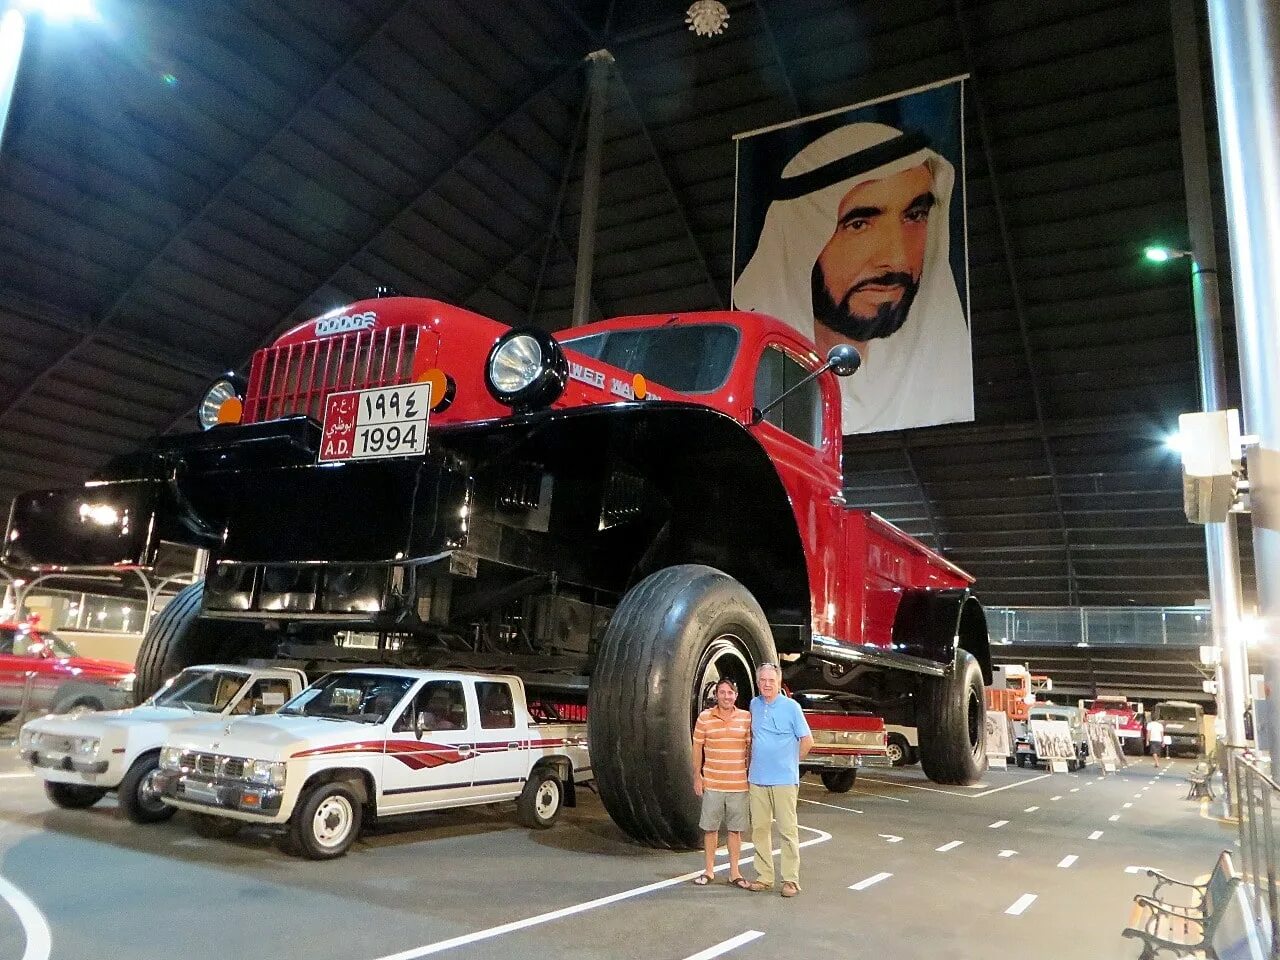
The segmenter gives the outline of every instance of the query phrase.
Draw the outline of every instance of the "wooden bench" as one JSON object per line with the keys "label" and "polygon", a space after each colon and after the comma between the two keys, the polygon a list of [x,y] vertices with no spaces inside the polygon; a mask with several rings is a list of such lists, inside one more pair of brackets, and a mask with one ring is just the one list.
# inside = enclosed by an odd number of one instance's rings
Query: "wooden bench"
{"label": "wooden bench", "polygon": [[[1160,952],[1168,952],[1177,957],[1190,957],[1199,954],[1214,956],[1212,945],[1217,927],[1230,908],[1234,891],[1242,881],[1235,874],[1229,853],[1225,851],[1220,855],[1208,882],[1201,884],[1180,881],[1153,869],[1146,872],[1157,881],[1151,895],[1136,895],[1128,922],[1122,934],[1126,938],[1141,940],[1144,948],[1138,960],[1154,960]],[[1186,904],[1175,904],[1158,899],[1161,889],[1167,887],[1189,890],[1193,902]]]}
{"label": "wooden bench", "polygon": [[1186,777],[1189,787],[1186,799],[1214,798],[1212,787],[1213,766],[1207,762],[1201,761],[1196,764]]}

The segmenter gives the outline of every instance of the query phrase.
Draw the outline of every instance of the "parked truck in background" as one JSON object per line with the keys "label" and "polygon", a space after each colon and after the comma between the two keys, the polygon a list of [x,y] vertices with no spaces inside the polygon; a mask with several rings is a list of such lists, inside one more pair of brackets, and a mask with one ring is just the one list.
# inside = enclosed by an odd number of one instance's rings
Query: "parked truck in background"
{"label": "parked truck in background", "polygon": [[1204,755],[1206,742],[1204,709],[1201,705],[1193,702],[1176,700],[1157,703],[1152,710],[1152,719],[1159,721],[1163,725],[1164,735],[1169,745],[1169,754],[1182,750],[1192,750],[1196,756]]}
{"label": "parked truck in background", "polygon": [[688,847],[701,843],[689,740],[692,721],[720,676],[736,680],[745,706],[759,663],[780,662],[791,687],[845,693],[874,714],[909,713],[925,773],[939,783],[973,783],[986,768],[983,684],[992,678],[985,616],[965,571],[844,496],[838,375],[856,375],[858,353],[845,345],[820,358],[812,342],[779,320],[752,313],[721,311],[619,318],[550,334],[533,327],[516,329],[436,300],[393,297],[356,303],[296,326],[253,355],[246,380],[231,374],[212,384],[200,408],[200,432],[165,435],[97,470],[83,488],[26,492],[15,499],[2,559],[16,567],[152,566],[161,541],[209,550],[206,579],[184,590],[152,621],[138,656],[138,692],[146,696],[166,677],[191,663],[273,657],[314,671],[359,663],[509,672],[546,691],[587,701],[600,798],[619,826],[646,845]]}
{"label": "parked truck in background", "polygon": [[1084,710],[1086,718],[1100,716],[1104,716],[1114,726],[1122,748],[1126,754],[1143,755],[1146,751],[1146,715],[1141,703],[1130,701],[1122,695],[1114,696],[1099,696],[1091,700],[1080,700],[1077,705]]}

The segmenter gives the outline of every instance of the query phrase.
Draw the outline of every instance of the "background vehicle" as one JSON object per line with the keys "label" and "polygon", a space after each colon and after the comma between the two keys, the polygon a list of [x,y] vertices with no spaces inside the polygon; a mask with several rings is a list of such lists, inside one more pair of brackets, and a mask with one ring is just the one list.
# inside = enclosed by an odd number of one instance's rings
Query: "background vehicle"
{"label": "background vehicle", "polygon": [[1129,701],[1123,696],[1100,696],[1092,700],[1080,700],[1079,705],[1085,712],[1086,716],[1105,715],[1115,727],[1117,735],[1126,754],[1143,755],[1146,751],[1146,716],[1141,703]]}
{"label": "background vehicle", "polygon": [[801,765],[801,775],[817,773],[827,790],[834,793],[848,792],[854,785],[858,768],[865,766],[890,766],[884,720],[869,713],[848,710],[839,697],[820,693],[793,695],[803,710],[815,743]]}
{"label": "background vehicle", "polygon": [[619,318],[550,335],[536,328],[515,329],[437,301],[395,297],[362,302],[298,325],[253,357],[247,382],[229,376],[210,387],[200,433],[167,435],[105,466],[86,488],[24,493],[15,502],[4,559],[22,566],[153,563],[161,539],[210,550],[207,579],[184,590],[153,621],[138,656],[140,692],[191,662],[278,657],[312,671],[362,663],[515,672],[540,690],[587,701],[600,798],[619,825],[642,843],[679,848],[700,844],[689,738],[694,715],[719,676],[734,678],[746,704],[759,662],[782,662],[789,686],[846,693],[878,716],[891,706],[910,712],[926,774],[941,783],[974,783],[986,765],[982,686],[992,676],[986,623],[968,574],[882,519],[844,501],[838,375],[855,371],[857,351],[838,348],[825,364],[809,341],[778,319],[731,311]]}
{"label": "background vehicle", "polygon": [[1202,755],[1205,749],[1204,712],[1202,705],[1187,701],[1164,701],[1155,705],[1151,716],[1163,724],[1165,737],[1169,739],[1169,753],[1173,754],[1177,750],[1192,750],[1197,755]]}
{"label": "background vehicle", "polygon": [[0,623],[0,722],[6,722],[25,709],[27,714],[52,712],[61,713],[77,710],[99,710],[130,705],[133,701],[134,667],[125,663],[81,657],[73,645],[50,631],[41,630],[34,622],[16,623]]}
{"label": "background vehicle", "polygon": [[1076,754],[1075,759],[1068,761],[1068,770],[1082,769],[1088,764],[1089,750],[1083,711],[1076,707],[1051,704],[1038,704],[1030,708],[1026,725],[1021,733],[1015,733],[1014,747],[1017,766],[1035,766],[1043,761],[1037,754],[1034,738],[1030,734],[1030,724],[1037,720],[1061,721],[1068,723]]}
{"label": "background vehicle", "polygon": [[374,668],[330,673],[303,691],[274,715],[178,727],[162,752],[156,783],[166,803],[197,813],[197,830],[206,836],[229,835],[246,822],[282,826],[285,848],[315,860],[342,856],[358,836],[364,818],[517,800],[517,821],[532,828],[550,828],[565,805],[576,805],[576,785],[592,778],[583,725],[535,723],[527,708],[523,683],[513,676]]}
{"label": "background vehicle", "polygon": [[891,766],[898,767],[913,765],[919,761],[917,732],[915,726],[909,726],[898,724],[888,724],[886,729],[887,755]]}
{"label": "background vehicle", "polygon": [[161,802],[152,782],[161,748],[176,725],[208,713],[224,716],[257,715],[275,711],[307,684],[303,672],[286,668],[251,668],[222,665],[205,665],[188,668],[172,679],[141,706],[108,712],[38,718],[24,724],[19,736],[20,755],[44,781],[47,795],[57,806],[74,809],[91,806],[112,789],[118,793],[120,807],[133,822],[146,823],[167,819],[174,811]]}

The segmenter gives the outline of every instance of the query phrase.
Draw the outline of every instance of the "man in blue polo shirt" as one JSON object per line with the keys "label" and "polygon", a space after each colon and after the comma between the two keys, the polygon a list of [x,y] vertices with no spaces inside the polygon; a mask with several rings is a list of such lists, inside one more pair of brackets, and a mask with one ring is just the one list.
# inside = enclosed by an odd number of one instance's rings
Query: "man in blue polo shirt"
{"label": "man in blue polo shirt", "polygon": [[798,703],[781,693],[781,675],[778,665],[767,663],[757,669],[757,681],[760,692],[750,703],[752,727],[751,758],[748,779],[756,879],[748,888],[754,891],[771,890],[774,884],[774,867],[772,851],[772,822],[777,821],[781,841],[782,896],[790,898],[799,892],[799,847],[797,814],[800,761],[814,745],[810,729]]}

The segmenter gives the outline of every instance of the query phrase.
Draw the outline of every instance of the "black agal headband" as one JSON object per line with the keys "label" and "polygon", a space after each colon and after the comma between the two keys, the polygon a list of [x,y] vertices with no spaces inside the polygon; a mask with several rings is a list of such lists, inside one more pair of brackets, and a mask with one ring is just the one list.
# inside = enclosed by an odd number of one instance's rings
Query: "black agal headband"
{"label": "black agal headband", "polygon": [[773,199],[779,201],[792,200],[852,178],[903,158],[929,146],[925,135],[918,133],[904,133],[884,142],[830,162],[808,172],[790,177],[782,177],[775,188]]}

